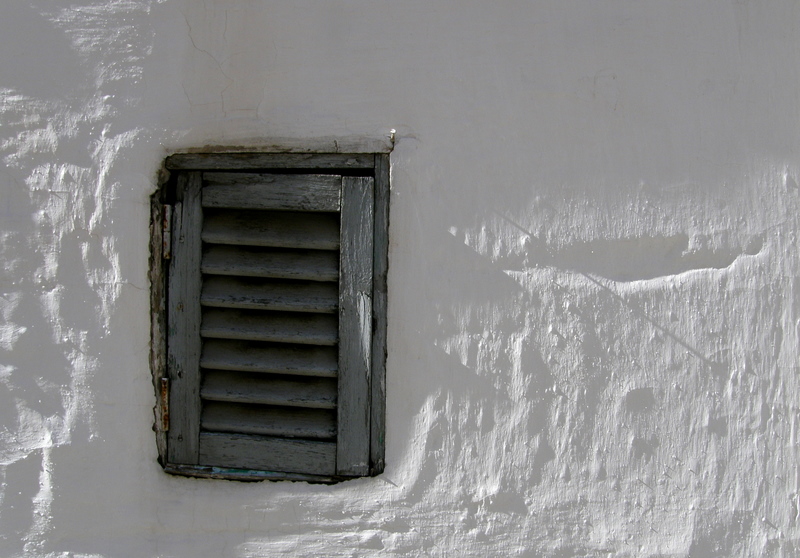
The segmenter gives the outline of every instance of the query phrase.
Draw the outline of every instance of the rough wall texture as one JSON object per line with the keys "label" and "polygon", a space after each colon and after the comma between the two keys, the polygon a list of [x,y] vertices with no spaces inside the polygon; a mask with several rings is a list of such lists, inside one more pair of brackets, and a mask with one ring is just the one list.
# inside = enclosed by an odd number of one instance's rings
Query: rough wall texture
{"label": "rough wall texture", "polygon": [[[421,1],[41,0],[0,3],[0,258],[0,556],[300,556],[796,556],[800,551],[799,449],[800,258],[796,249],[800,203],[800,5],[795,0],[664,2],[546,0],[539,2]],[[249,484],[170,477],[155,462],[149,353],[148,201],[165,154],[204,145],[266,146],[274,138],[382,138],[394,127],[398,139],[392,157],[387,462],[385,475],[329,486],[286,483]]]}

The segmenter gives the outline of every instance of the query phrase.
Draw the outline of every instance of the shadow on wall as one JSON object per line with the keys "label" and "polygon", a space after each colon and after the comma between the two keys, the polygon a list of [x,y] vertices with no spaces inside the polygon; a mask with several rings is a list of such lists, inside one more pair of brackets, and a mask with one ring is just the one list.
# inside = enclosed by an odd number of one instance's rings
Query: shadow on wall
{"label": "shadow on wall", "polygon": [[[65,33],[54,26],[50,20],[27,2],[5,2],[0,5],[0,51],[3,55],[0,59],[0,74],[6,82],[0,84],[0,89],[13,86],[14,91],[30,97],[46,100],[52,97],[64,98],[65,92],[81,87],[88,77],[82,68],[79,57],[75,54],[69,39]],[[29,44],[34,39],[37,44],[37,49],[30,49]]]}
{"label": "shadow on wall", "polygon": [[[405,429],[399,437],[414,447],[403,454],[415,456],[406,463],[411,476],[411,504],[418,504],[448,472],[456,471],[465,503],[482,484],[493,484],[523,495],[541,486],[545,473],[550,480],[569,483],[577,468],[591,471],[597,483],[607,481],[619,490],[619,471],[609,474],[601,448],[610,443],[618,444],[611,457],[634,469],[657,462],[666,442],[652,431],[652,425],[666,413],[662,384],[667,376],[652,378],[675,367],[706,372],[699,381],[717,382],[729,369],[729,361],[707,352],[704,339],[684,330],[670,320],[663,310],[687,294],[670,288],[672,278],[687,272],[725,269],[738,259],[756,256],[764,250],[765,236],[755,236],[741,249],[731,244],[704,244],[698,235],[676,234],[670,236],[576,242],[552,249],[544,242],[538,243],[531,232],[504,217],[506,230],[490,231],[492,211],[481,211],[471,228],[443,230],[419,240],[424,243],[427,260],[413,262],[423,290],[408,301],[400,322],[418,324],[413,340],[426,380],[404,387],[409,416],[418,416],[416,424]],[[671,361],[646,348],[656,337],[677,360]],[[520,247],[512,244],[509,223],[513,226],[515,238],[535,239]],[[707,430],[717,436],[726,429],[711,420]],[[426,210],[447,224],[448,211]],[[613,424],[621,415],[631,431]],[[667,280],[632,285],[626,283],[658,278]]]}
{"label": "shadow on wall", "polygon": [[[403,405],[418,420],[400,425],[395,435],[405,442],[405,447],[394,446],[404,458],[395,457],[387,462],[402,463],[408,477],[406,505],[415,506],[436,490],[437,484],[454,475],[460,488],[458,496],[464,505],[476,500],[485,478],[498,479],[517,510],[521,504],[521,495],[542,482],[542,471],[546,464],[557,457],[547,435],[553,401],[557,396],[553,390],[553,378],[549,369],[535,350],[525,351],[519,371],[514,373],[507,369],[489,369],[498,359],[466,366],[459,355],[434,345],[427,345],[419,356],[428,368],[426,389],[413,391]],[[507,383],[511,374],[518,375],[523,389],[520,393],[509,396]],[[495,501],[496,512],[508,513],[501,503]]]}
{"label": "shadow on wall", "polygon": [[706,356],[686,339],[678,335],[634,302],[619,294],[605,279],[618,283],[670,278],[691,271],[727,269],[742,256],[756,256],[764,250],[765,234],[751,236],[745,247],[719,249],[709,248],[703,237],[690,239],[689,235],[676,235],[672,237],[607,240],[574,243],[560,249],[550,250],[544,242],[534,240],[534,235],[510,219],[497,213],[505,221],[526,235],[523,269],[548,267],[563,271],[577,273],[649,324],[702,362],[709,372],[718,376],[725,372],[727,366],[714,358]]}
{"label": "shadow on wall", "polygon": [[12,489],[3,491],[1,501],[3,505],[3,512],[0,516],[0,553],[4,556],[19,555],[24,552],[25,537],[32,529],[36,520],[34,501],[39,491],[39,477],[43,468],[41,450],[36,450],[23,458],[0,469],[0,484]]}
{"label": "shadow on wall", "polygon": [[[152,30],[145,24],[148,7],[144,2],[93,3],[67,6],[62,2],[5,2],[0,5],[0,76],[0,116],[2,120],[0,154],[6,166],[0,172],[0,262],[0,442],[0,556],[20,554],[26,541],[45,540],[50,532],[81,534],[87,530],[53,529],[53,525],[74,525],[90,518],[127,526],[130,518],[116,521],[103,514],[76,514],[73,494],[80,493],[80,483],[60,482],[73,470],[96,488],[104,483],[98,474],[86,475],[86,462],[95,464],[97,470],[119,470],[136,464],[108,446],[120,436],[95,436],[98,427],[125,429],[124,436],[133,436],[129,421],[118,419],[137,408],[130,394],[131,371],[147,361],[125,357],[147,345],[130,343],[138,328],[131,312],[147,313],[146,305],[129,306],[130,312],[116,313],[114,309],[124,285],[144,294],[147,290],[126,280],[140,275],[144,259],[138,234],[145,230],[144,190],[151,188],[138,169],[123,169],[138,158],[130,148],[143,138],[112,116],[131,109],[143,88],[137,83],[152,40]],[[84,460],[71,469],[52,457],[62,448]],[[113,478],[105,486],[125,486]],[[148,300],[145,294],[125,300]],[[125,495],[144,495],[130,488]]]}
{"label": "shadow on wall", "polygon": [[424,281],[425,291],[406,301],[403,309],[391,310],[413,318],[417,330],[407,341],[409,348],[393,347],[393,352],[417,356],[410,361],[422,363],[426,369],[414,371],[425,378],[423,382],[403,382],[401,398],[390,388],[389,398],[405,408],[401,415],[418,417],[415,422],[388,426],[400,429],[395,433],[405,446],[400,453],[404,459],[388,457],[386,462],[404,462],[405,474],[409,475],[409,505],[420,504],[431,489],[455,470],[464,502],[471,502],[480,488],[482,474],[502,479],[500,483],[517,496],[541,483],[543,467],[556,456],[547,435],[552,400],[556,398],[552,373],[542,357],[540,347],[527,334],[533,314],[528,307],[537,304],[537,294],[525,292],[520,284],[489,259],[482,256],[447,232],[425,237],[426,248],[434,255],[425,261],[416,261],[416,276],[436,279]]}
{"label": "shadow on wall", "polygon": [[678,234],[668,236],[642,236],[634,238],[599,239],[582,242],[575,242],[555,248],[507,216],[497,211],[491,211],[494,215],[524,235],[525,240],[523,250],[524,268],[539,267],[550,267],[597,276],[617,282],[628,282],[652,279],[705,269],[726,269],[740,257],[757,255],[764,248],[765,236],[761,234],[753,236],[742,246],[714,246],[709,236]]}
{"label": "shadow on wall", "polygon": [[689,550],[688,558],[721,558],[745,554],[740,545],[745,541],[753,526],[753,514],[749,512],[735,512],[731,514],[709,510],[697,514],[694,522],[692,543]]}
{"label": "shadow on wall", "polygon": [[537,265],[548,266],[600,276],[618,282],[626,282],[652,279],[702,269],[723,269],[729,266],[741,255],[755,255],[763,248],[764,237],[753,238],[742,250],[725,250],[713,249],[706,246],[693,246],[690,237],[684,234],[666,237],[626,238],[610,240],[602,239],[586,242],[577,242],[556,251],[549,251],[544,242],[533,242],[528,246],[527,259]]}

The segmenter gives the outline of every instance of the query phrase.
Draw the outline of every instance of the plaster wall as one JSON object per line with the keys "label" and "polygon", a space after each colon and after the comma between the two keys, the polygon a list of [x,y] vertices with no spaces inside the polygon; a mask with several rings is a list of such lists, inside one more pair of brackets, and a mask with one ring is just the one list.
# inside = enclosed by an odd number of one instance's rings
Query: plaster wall
{"label": "plaster wall", "polygon": [[[0,424],[0,556],[140,557],[255,556],[797,556],[800,551],[799,441],[800,269],[797,240],[800,193],[800,5],[795,0],[662,2],[545,0],[534,2],[424,1],[34,0],[0,3]],[[359,141],[386,142],[393,128],[386,472],[381,476],[326,486],[284,482],[251,484],[169,477],[156,462],[149,352],[148,211],[162,159],[171,152],[208,145],[257,147],[303,140],[332,149]]]}

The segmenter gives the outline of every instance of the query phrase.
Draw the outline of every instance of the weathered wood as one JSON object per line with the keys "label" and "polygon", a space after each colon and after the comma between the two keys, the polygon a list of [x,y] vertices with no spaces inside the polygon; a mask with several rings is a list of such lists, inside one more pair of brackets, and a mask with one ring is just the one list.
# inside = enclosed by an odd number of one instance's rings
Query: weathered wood
{"label": "weathered wood", "polygon": [[325,409],[316,409],[251,405],[211,401],[207,401],[203,406],[201,426],[204,431],[240,433],[314,439],[333,439],[336,433],[336,412]]}
{"label": "weathered wood", "polygon": [[172,413],[168,435],[168,460],[173,463],[197,464],[200,409],[199,389],[200,385],[199,361],[201,352],[200,327],[201,313],[199,301],[201,288],[201,277],[200,273],[202,214],[200,195],[201,181],[200,173],[187,173],[179,176],[178,199],[173,208],[173,224],[172,257],[169,271],[168,336],[168,370],[170,381],[170,406]]}
{"label": "weathered wood", "polygon": [[389,229],[390,177],[390,162],[388,154],[375,155],[375,198],[373,262],[373,317],[371,377],[370,387],[371,391],[371,411],[370,474],[376,475],[383,472],[385,464],[385,419],[387,336],[387,290]]}
{"label": "weathered wood", "polygon": [[204,312],[200,331],[202,336],[227,339],[320,345],[334,345],[337,341],[337,319],[333,315],[220,309],[209,309]]}
{"label": "weathered wood", "polygon": [[251,247],[237,247],[221,245],[210,245],[203,254],[202,273],[212,274],[273,278],[297,279],[316,281],[338,281],[339,254],[333,251],[321,250],[288,250]]}
{"label": "weathered wood", "polygon": [[341,219],[339,345],[339,391],[337,451],[337,474],[356,476],[366,475],[369,469],[370,445],[370,378],[372,306],[374,179],[345,177],[343,181],[342,210]]}
{"label": "weathered wood", "polygon": [[[201,237],[207,243],[200,264],[203,277],[202,302],[202,360],[204,383],[195,401],[202,404],[195,444],[201,460],[195,466],[168,459],[168,467],[192,470],[186,473],[218,477],[221,470],[262,469],[265,475],[308,475],[326,479],[380,473],[384,466],[386,326],[386,276],[388,267],[389,155],[358,155],[358,166],[347,166],[341,156],[294,154],[229,154],[184,154],[169,159],[171,168],[206,168],[202,198],[206,209]],[[374,169],[375,179],[349,176],[342,178],[332,175],[280,173],[284,169]],[[182,194],[188,173],[178,173],[180,184],[176,204],[183,204]],[[308,457],[305,444],[322,444],[325,450]],[[297,459],[285,443],[302,444]],[[327,439],[323,444],[295,438]],[[170,311],[175,298],[170,284]],[[217,172],[247,170],[252,173]]]}
{"label": "weathered wood", "polygon": [[202,464],[224,467],[257,469],[269,471],[281,471],[325,475],[335,475],[336,447],[334,443],[300,440],[292,440],[254,436],[228,434],[202,433],[200,440],[200,458]]}
{"label": "weathered wood", "polygon": [[202,398],[208,400],[270,405],[275,405],[327,409],[334,409],[336,405],[336,380],[332,378],[286,377],[226,371],[207,370],[204,375],[204,379],[201,391]]}
{"label": "weathered wood", "polygon": [[172,155],[166,159],[166,168],[172,170],[252,170],[279,169],[368,169],[373,167],[373,154],[319,154],[297,153],[186,153]]}
{"label": "weathered wood", "polygon": [[326,213],[310,214],[276,211],[218,210],[206,214],[202,237],[203,241],[211,243],[323,250],[335,250],[339,248],[339,224],[337,215]]}
{"label": "weathered wood", "polygon": [[201,298],[201,305],[213,307],[303,312],[335,313],[338,306],[338,287],[333,283],[272,280],[211,276],[204,279]]}
{"label": "weathered wood", "polygon": [[167,376],[166,353],[166,334],[167,330],[166,313],[166,263],[163,257],[164,240],[163,213],[163,204],[161,200],[165,191],[161,188],[151,197],[151,217],[150,230],[151,234],[149,279],[150,283],[151,327],[150,360],[154,389],[157,396],[154,410],[156,442],[160,462],[167,463],[167,434],[161,427],[162,401],[160,397],[161,379]]}
{"label": "weathered wood", "polygon": [[170,416],[169,409],[169,378],[162,376],[160,384],[160,407],[161,411],[160,416],[160,430],[167,432],[169,429],[169,420]]}
{"label": "weathered wood", "polygon": [[200,366],[210,369],[282,374],[336,378],[338,367],[336,347],[315,346],[305,345],[300,346],[285,344],[269,344],[217,339],[205,339]]}
{"label": "weathered wood", "polygon": [[336,212],[340,210],[341,176],[305,174],[301,175],[272,174],[228,173],[204,173],[206,184],[203,190],[203,207],[320,212]]}
{"label": "weathered wood", "polygon": [[171,248],[172,234],[171,230],[172,224],[172,205],[163,205],[162,246],[162,257],[165,259],[171,259]]}
{"label": "weathered wood", "polygon": [[311,483],[333,484],[341,479],[331,475],[317,475],[278,471],[271,471],[226,467],[190,465],[175,465],[165,464],[164,471],[170,474],[208,479],[222,479],[252,482],[256,482],[268,480],[273,481],[299,481]]}

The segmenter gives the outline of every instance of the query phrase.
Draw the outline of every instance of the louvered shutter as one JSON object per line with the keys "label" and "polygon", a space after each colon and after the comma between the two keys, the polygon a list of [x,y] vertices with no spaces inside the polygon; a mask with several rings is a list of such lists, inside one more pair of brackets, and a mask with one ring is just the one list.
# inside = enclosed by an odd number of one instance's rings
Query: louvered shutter
{"label": "louvered shutter", "polygon": [[374,213],[374,178],[322,174],[296,174],[196,171],[180,173],[173,215],[172,257],[168,283],[168,370],[171,383],[171,424],[168,433],[168,460],[170,464],[331,476],[358,476],[370,473],[371,392]]}

